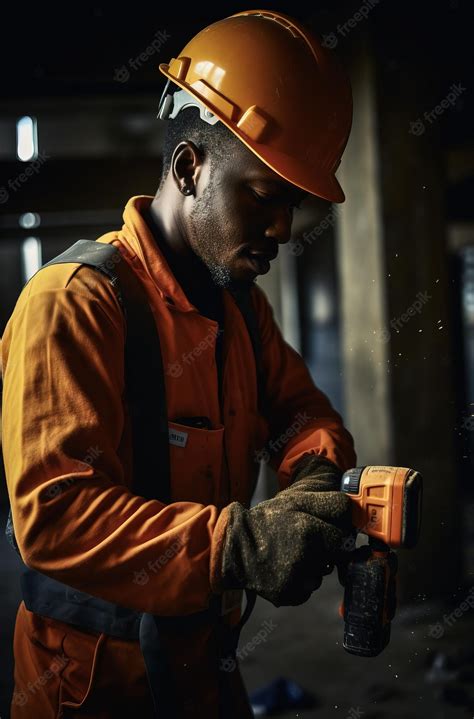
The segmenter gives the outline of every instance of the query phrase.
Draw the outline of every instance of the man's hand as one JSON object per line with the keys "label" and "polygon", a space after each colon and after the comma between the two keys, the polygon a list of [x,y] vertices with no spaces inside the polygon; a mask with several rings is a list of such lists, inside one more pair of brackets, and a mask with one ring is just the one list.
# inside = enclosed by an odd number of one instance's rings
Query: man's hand
{"label": "man's hand", "polygon": [[321,584],[323,575],[331,571],[334,553],[339,552],[344,536],[351,530],[351,501],[344,493],[333,489],[338,468],[324,460],[319,470],[313,462],[310,474],[302,477],[271,499],[263,502],[248,511],[239,502],[233,502],[224,509],[220,521],[226,522],[222,545],[214,549],[218,556],[213,563],[216,569],[211,580],[214,591],[242,588],[252,589],[276,606],[303,604]]}
{"label": "man's hand", "polygon": [[[290,487],[316,492],[339,491],[340,489],[343,472],[331,461],[325,457],[313,454],[308,454],[303,456],[297,464],[292,475],[292,483]],[[330,575],[336,566],[340,575],[339,562],[339,558],[344,562],[347,555],[347,546],[353,547],[355,540],[351,533],[353,531],[351,526],[344,534],[340,546],[328,558],[328,562],[323,572],[324,575]]]}

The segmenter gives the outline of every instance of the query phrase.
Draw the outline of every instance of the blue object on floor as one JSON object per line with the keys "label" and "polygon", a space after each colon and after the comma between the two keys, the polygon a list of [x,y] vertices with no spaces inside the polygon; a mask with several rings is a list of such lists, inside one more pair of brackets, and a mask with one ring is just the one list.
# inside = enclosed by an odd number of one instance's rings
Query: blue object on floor
{"label": "blue object on floor", "polygon": [[290,709],[308,709],[316,707],[315,697],[293,681],[280,677],[261,689],[257,690],[250,695],[250,700],[255,717],[276,715]]}

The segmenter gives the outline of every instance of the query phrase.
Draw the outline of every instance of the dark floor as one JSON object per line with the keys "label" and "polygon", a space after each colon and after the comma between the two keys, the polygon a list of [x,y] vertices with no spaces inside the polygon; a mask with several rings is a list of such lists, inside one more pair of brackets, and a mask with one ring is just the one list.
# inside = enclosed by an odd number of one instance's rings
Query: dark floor
{"label": "dark floor", "polygon": [[[276,608],[263,600],[259,600],[252,616],[242,633],[240,647],[245,646],[265,624],[272,627],[267,640],[241,661],[242,672],[250,692],[281,676],[290,678],[314,694],[319,706],[307,711],[288,711],[280,717],[296,717],[386,719],[398,718],[409,719],[423,717],[438,719],[474,716],[474,609],[469,609],[453,620],[448,616],[468,594],[467,589],[450,608],[443,608],[422,600],[417,605],[400,609],[392,625],[392,638],[390,644],[377,658],[363,658],[350,655],[342,647],[343,623],[337,612],[342,590],[334,573],[304,606],[292,608]],[[445,613],[450,626],[442,619]]]}
{"label": "dark floor", "polygon": [[[318,705],[315,709],[286,711],[281,717],[361,719],[417,719],[423,716],[432,719],[450,719],[474,717],[474,609],[458,610],[459,617],[446,621],[442,618],[460,606],[468,591],[461,592],[453,604],[443,609],[422,599],[415,606],[401,608],[392,626],[392,639],[390,645],[379,657],[367,659],[350,656],[342,647],[343,624],[337,610],[343,591],[333,574],[304,606],[277,609],[263,600],[258,601],[252,616],[242,633],[240,644],[241,668],[250,693],[280,676],[292,679],[315,695]],[[11,688],[11,641],[16,609],[19,601],[18,578],[20,563],[0,533],[0,553],[3,569],[0,582],[2,617],[0,633],[2,668],[0,675],[0,718],[8,719]],[[245,649],[260,631],[261,643]]]}

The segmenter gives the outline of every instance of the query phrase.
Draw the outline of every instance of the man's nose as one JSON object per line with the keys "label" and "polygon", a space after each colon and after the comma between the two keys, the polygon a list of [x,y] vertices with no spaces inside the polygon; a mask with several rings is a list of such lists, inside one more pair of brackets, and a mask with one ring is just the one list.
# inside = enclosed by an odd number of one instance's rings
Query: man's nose
{"label": "man's nose", "polygon": [[291,227],[293,218],[293,214],[291,208],[285,207],[287,208],[282,208],[274,212],[270,223],[265,232],[265,236],[268,238],[272,238],[280,244],[286,244],[291,239]]}

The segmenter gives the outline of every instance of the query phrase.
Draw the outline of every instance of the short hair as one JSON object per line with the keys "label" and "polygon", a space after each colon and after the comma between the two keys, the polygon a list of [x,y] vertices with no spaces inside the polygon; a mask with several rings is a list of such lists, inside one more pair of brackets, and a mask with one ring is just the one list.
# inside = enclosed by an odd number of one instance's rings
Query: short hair
{"label": "short hair", "polygon": [[159,188],[161,188],[169,172],[173,153],[176,147],[180,142],[188,140],[193,142],[205,157],[209,158],[211,168],[228,159],[237,151],[243,147],[241,141],[220,121],[213,125],[201,120],[198,107],[189,107],[180,111],[175,118],[167,121],[163,145],[162,171]]}

